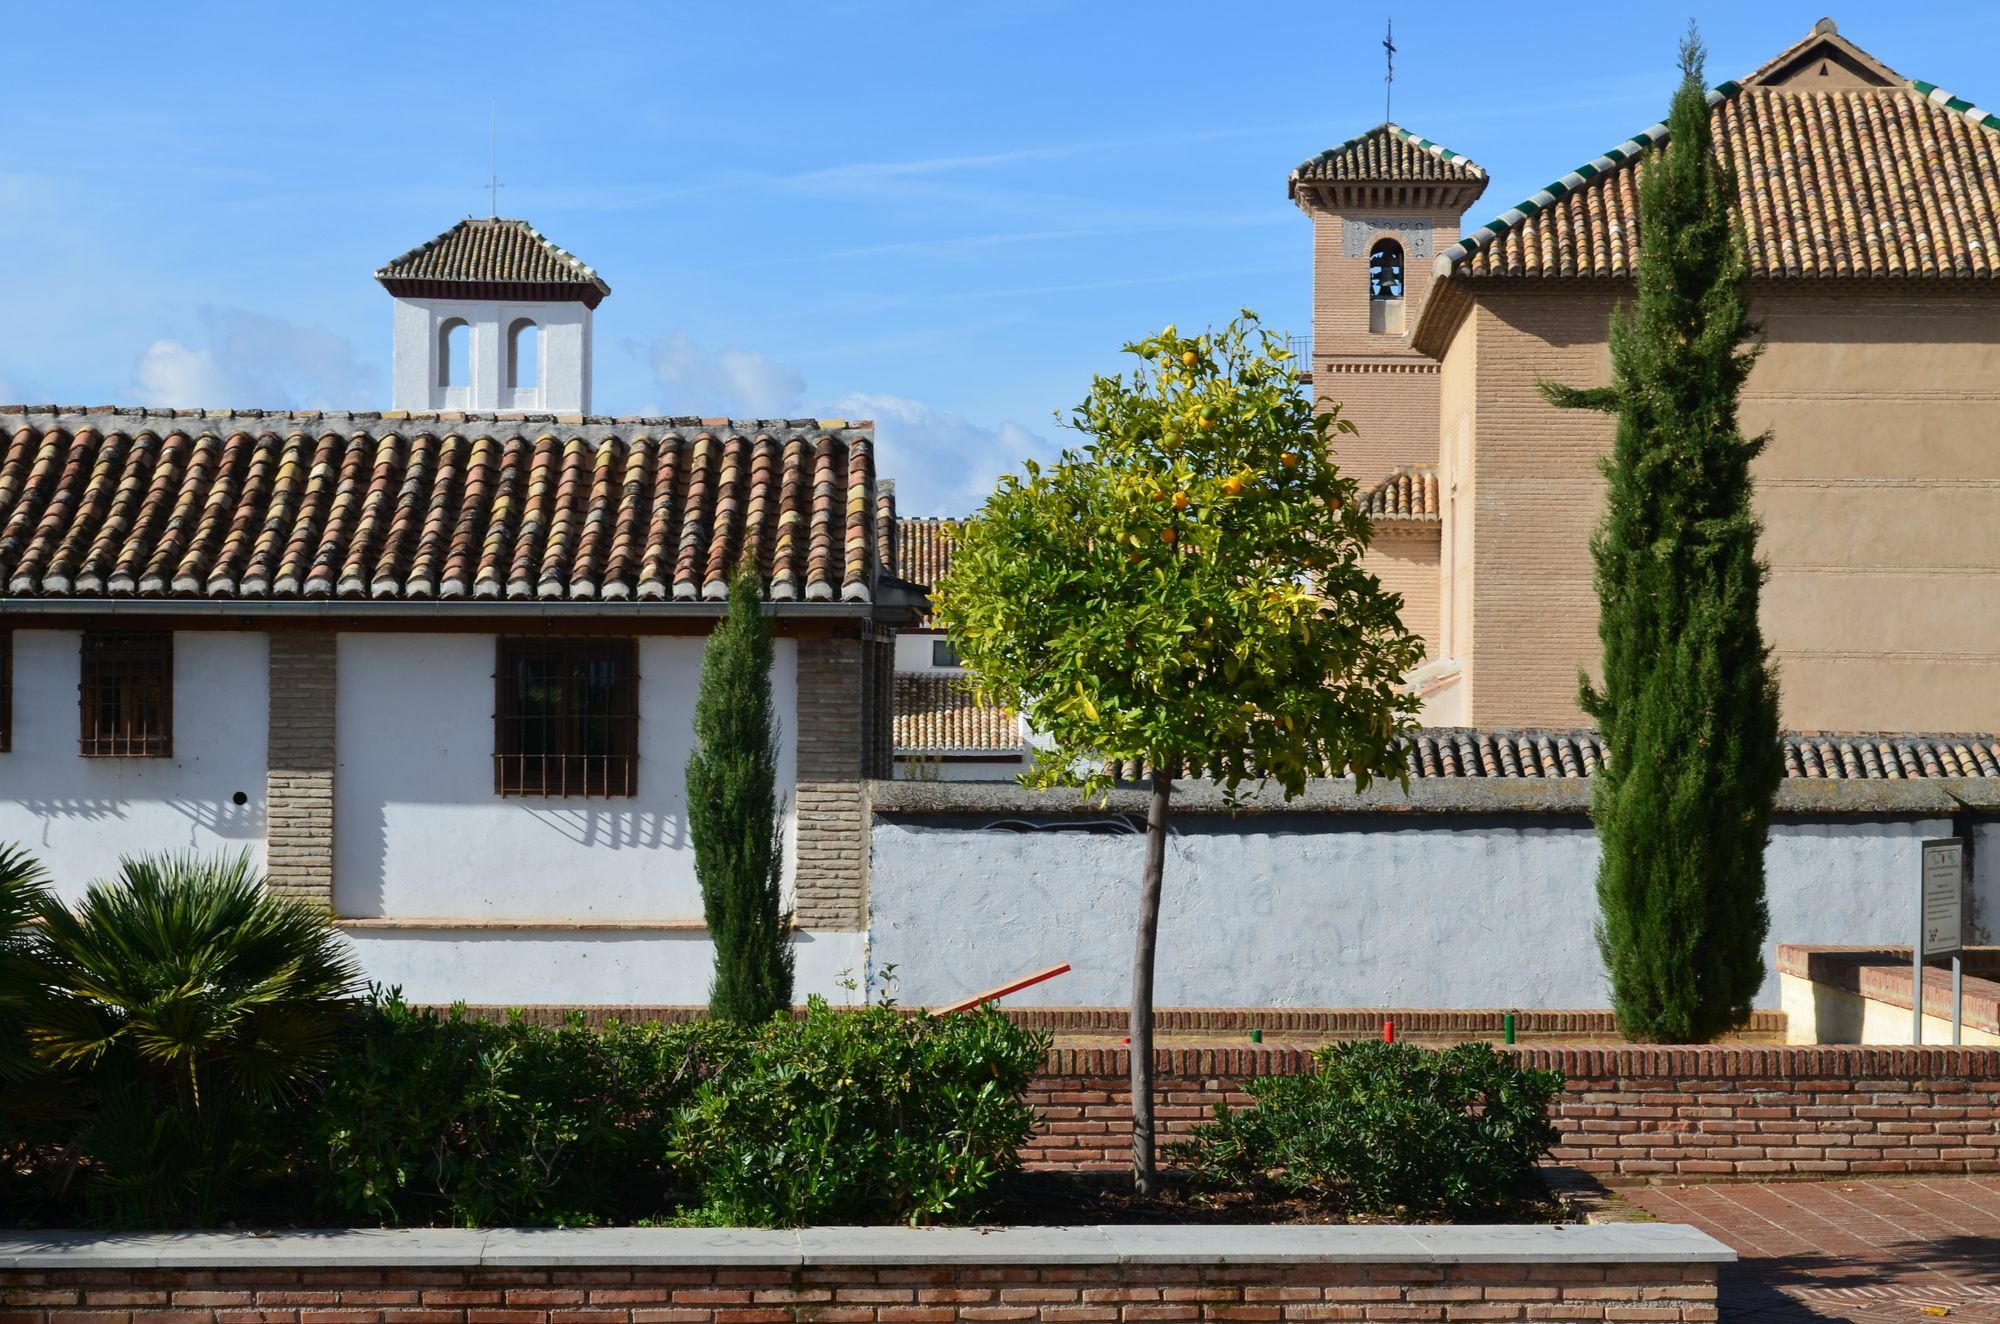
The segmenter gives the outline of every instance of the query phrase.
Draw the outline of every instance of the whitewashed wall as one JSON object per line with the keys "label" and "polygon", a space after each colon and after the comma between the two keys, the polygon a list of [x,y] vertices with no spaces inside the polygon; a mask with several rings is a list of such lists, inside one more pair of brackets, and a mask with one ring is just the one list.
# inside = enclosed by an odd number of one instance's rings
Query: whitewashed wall
{"label": "whitewashed wall", "polygon": [[[1157,972],[1159,1005],[1450,1008],[1590,1008],[1609,1002],[1592,934],[1597,843],[1586,821],[1566,817],[1361,815],[1264,815],[1235,819],[1185,815],[1167,859]],[[1009,1000],[1029,1005],[1118,1004],[1127,1000],[1142,837],[1078,832],[981,830],[1003,814],[982,818],[876,820],[871,875],[871,961],[897,964],[899,997],[914,1004],[946,1001],[1057,962],[1071,962],[1074,972]],[[1951,833],[1948,819],[1786,821],[1775,826],[1766,859],[1772,943],[1905,943],[1914,927],[1918,841]],[[1990,933],[2000,915],[2000,830],[1988,826],[1975,856],[1974,923]],[[1757,1004],[1780,1005],[1775,974]]]}
{"label": "whitewashed wall", "polygon": [[[714,964],[714,945],[703,933],[516,931],[492,933],[371,929],[346,932],[371,980],[399,987],[410,1001],[437,1003],[460,1001],[482,1005],[682,1005],[706,1003]],[[795,991],[800,1002],[815,992],[837,1003],[844,997],[842,980],[865,977],[865,935],[817,932],[795,938]]]}
{"label": "whitewashed wall", "polygon": [[[248,849],[261,868],[265,819],[267,643],[262,633],[177,632],[174,639],[174,757],[106,759],[79,756],[80,633],[74,631],[22,630],[13,634],[13,737],[11,753],[0,754],[0,841],[19,842],[42,860],[63,896],[75,898],[89,882],[115,873],[120,855],[166,851],[239,852]],[[247,798],[241,807],[232,802],[238,791]]]}
{"label": "whitewashed wall", "polygon": [[[335,907],[341,916],[602,922],[697,919],[702,909],[685,814],[684,771],[693,740],[692,722],[703,642],[690,636],[640,639],[638,795],[628,798],[501,797],[493,791],[495,637],[481,634],[349,634],[339,638],[335,802]],[[779,639],[772,686],[781,720],[780,785],[792,784],[796,725],[796,645]]]}

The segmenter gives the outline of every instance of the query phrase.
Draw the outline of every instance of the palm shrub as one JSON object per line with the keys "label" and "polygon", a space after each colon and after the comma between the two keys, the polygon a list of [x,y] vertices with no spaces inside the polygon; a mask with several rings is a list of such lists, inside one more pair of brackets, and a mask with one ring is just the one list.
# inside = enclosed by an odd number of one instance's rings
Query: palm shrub
{"label": "palm shrub", "polygon": [[659,1138],[671,1117],[724,1055],[740,1047],[741,1031],[725,1023],[610,1025],[594,1031],[574,1015],[561,1026],[532,1025],[514,1014],[502,1022],[471,1018],[462,1009],[411,1009],[392,991],[380,997],[340,1059],[313,1111],[306,1157],[319,1203],[331,1216],[389,1224],[484,1226],[585,1225],[666,1212],[678,1193]]}
{"label": "palm shrub", "polygon": [[0,1202],[12,1207],[27,1197],[35,1162],[58,1136],[59,1117],[74,1094],[62,1077],[34,1056],[27,1027],[47,982],[38,930],[29,922],[49,895],[46,872],[30,854],[14,844],[0,844]]}
{"label": "palm shrub", "polygon": [[1513,1211],[1541,1194],[1536,1167],[1558,1138],[1547,1112],[1564,1085],[1561,1072],[1520,1068],[1486,1044],[1466,1043],[1439,1051],[1401,1043],[1354,1042],[1332,1045],[1318,1052],[1318,1072],[1254,1079],[1244,1086],[1254,1103],[1241,1110],[1217,1104],[1213,1120],[1167,1150],[1202,1185],[1307,1196],[1349,1215],[1403,1218],[1496,1216]]}
{"label": "palm shrub", "polygon": [[47,894],[35,902],[48,987],[27,1011],[26,1031],[40,1060],[85,1081],[87,1117],[74,1139],[88,1212],[105,1222],[124,1225],[189,1225],[217,1220],[255,1187],[282,1173],[288,1135],[277,1109],[316,1079],[333,1058],[359,986],[357,969],[323,911],[271,893],[247,857],[160,856],[125,858],[115,879],[92,884],[74,911]]}
{"label": "palm shrub", "polygon": [[695,1219],[716,1225],[797,1226],[819,1223],[961,1223],[976,1215],[1019,1164],[1018,1149],[1031,1135],[1036,1119],[1024,1096],[1049,1044],[1047,1035],[1017,1026],[992,1008],[938,1018],[922,1014],[906,1017],[890,1005],[838,1011],[814,997],[802,1019],[768,1021],[752,1046],[699,1089],[668,1130],[669,1150],[704,1200]]}
{"label": "palm shrub", "polygon": [[777,722],[771,684],[773,643],[761,606],[761,579],[754,558],[745,558],[729,583],[729,613],[710,635],[705,649],[695,716],[696,746],[685,769],[689,824],[707,926],[715,951],[715,972],[709,999],[712,1017],[752,1025],[792,1006],[793,956],[782,892],[783,862],[781,808],[777,784]]}
{"label": "palm shrub", "polygon": [[1613,449],[1602,465],[1607,481],[1607,511],[1592,542],[1605,682],[1600,690],[1583,681],[1581,704],[1600,724],[1607,747],[1606,765],[1592,780],[1592,815],[1603,850],[1598,876],[1599,940],[1621,1032],[1644,1042],[1701,1042],[1745,1023],[1765,978],[1763,945],[1768,931],[1763,859],[1775,795],[1782,777],[1777,683],[1758,618],[1766,567],[1758,555],[1750,466],[1766,438],[1743,436],[1737,421],[1738,397],[1758,353],[1748,315],[1747,260],[1731,223],[1736,184],[1713,153],[1700,45],[1691,32],[1682,49],[1683,78],[1668,120],[1670,144],[1649,154],[1640,187],[1641,240],[1634,304],[1613,319],[1610,336],[1614,384],[1601,390],[1543,386],[1555,405],[1609,411],[1619,419]]}

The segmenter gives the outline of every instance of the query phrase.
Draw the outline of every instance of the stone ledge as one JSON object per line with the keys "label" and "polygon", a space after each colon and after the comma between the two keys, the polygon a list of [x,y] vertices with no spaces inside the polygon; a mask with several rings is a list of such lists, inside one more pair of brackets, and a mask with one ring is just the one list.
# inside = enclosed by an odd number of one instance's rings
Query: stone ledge
{"label": "stone ledge", "polygon": [[1567,1225],[1446,1226],[1145,1226],[969,1228],[841,1227],[783,1231],[679,1228],[339,1230],[125,1234],[76,1231],[0,1234],[0,1269],[307,1268],[382,1266],[402,1268],[626,1265],[755,1267],[937,1265],[1532,1264],[1721,1264],[1735,1261],[1735,1251],[1691,1226],[1673,1224]]}

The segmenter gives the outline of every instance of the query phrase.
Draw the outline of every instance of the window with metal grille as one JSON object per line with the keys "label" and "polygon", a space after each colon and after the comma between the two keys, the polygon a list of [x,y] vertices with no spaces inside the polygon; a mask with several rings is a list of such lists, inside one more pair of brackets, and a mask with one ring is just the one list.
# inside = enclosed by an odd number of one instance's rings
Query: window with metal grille
{"label": "window with metal grille", "polygon": [[130,633],[85,632],[82,640],[80,694],[80,753],[86,757],[170,757],[172,753],[172,634],[168,632]]}
{"label": "window with metal grille", "polygon": [[633,639],[575,638],[535,639],[500,638],[496,679],[495,788],[499,794],[546,796],[628,796],[635,795],[638,723],[636,645]]}

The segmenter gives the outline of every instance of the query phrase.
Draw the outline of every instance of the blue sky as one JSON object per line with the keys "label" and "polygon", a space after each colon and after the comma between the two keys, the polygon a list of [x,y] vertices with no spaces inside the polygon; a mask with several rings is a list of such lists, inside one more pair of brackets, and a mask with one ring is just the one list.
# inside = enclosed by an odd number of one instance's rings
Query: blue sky
{"label": "blue sky", "polygon": [[[1201,326],[1249,305],[1275,327],[1305,329],[1309,299],[1308,223],[1284,198],[1294,163],[1382,120],[1382,19],[1397,18],[1396,120],[1481,162],[1495,179],[1467,224],[1482,221],[1663,114],[1687,7],[1555,3],[1493,7],[1057,3],[953,4],[384,4],[356,0],[336,5],[16,5],[4,21],[10,57],[0,132],[0,401],[283,407],[388,407],[389,301],[369,273],[466,214],[486,212],[488,108],[498,96],[500,212],[525,218],[603,272],[614,293],[598,311],[595,405],[599,412],[874,417],[906,513],[967,513],[1001,471],[1073,440],[1051,415],[1080,399],[1093,372],[1119,368],[1117,345],[1169,322]],[[1834,14],[1845,34],[1894,68],[1985,104],[2000,103],[2000,7],[1851,3]],[[1745,73],[1808,30],[1827,2],[1698,4],[1712,81]]]}

